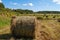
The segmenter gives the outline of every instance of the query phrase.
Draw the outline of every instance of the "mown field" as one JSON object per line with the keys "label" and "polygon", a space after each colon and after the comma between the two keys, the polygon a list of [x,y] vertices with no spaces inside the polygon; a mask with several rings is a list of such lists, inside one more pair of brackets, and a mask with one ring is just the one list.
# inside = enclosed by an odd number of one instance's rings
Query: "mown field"
{"label": "mown field", "polygon": [[[41,26],[41,30],[47,32],[49,34],[51,34],[46,36],[48,39],[48,36],[50,36],[54,39],[56,40],[60,40],[60,22],[57,20],[60,18],[60,14],[45,14],[47,15],[41,14],[20,14],[17,16],[36,16],[39,21]],[[11,34],[10,29],[10,24],[11,18],[13,15],[8,16],[4,15],[0,15],[0,39],[7,39],[11,38],[11,35],[10,32]],[[15,14],[15,16],[16,16],[16,15]]]}
{"label": "mown field", "polygon": [[[45,14],[47,15],[43,14],[19,14],[18,16],[36,16],[38,18],[36,19],[47,20],[45,19],[50,20],[56,20],[60,18],[60,14]],[[13,14],[13,15],[8,14],[10,15],[6,14],[8,15],[0,15],[0,27],[1,27],[5,26],[10,24],[11,17],[13,16],[17,16],[18,15]],[[0,28],[0,29],[1,29],[2,28]]]}

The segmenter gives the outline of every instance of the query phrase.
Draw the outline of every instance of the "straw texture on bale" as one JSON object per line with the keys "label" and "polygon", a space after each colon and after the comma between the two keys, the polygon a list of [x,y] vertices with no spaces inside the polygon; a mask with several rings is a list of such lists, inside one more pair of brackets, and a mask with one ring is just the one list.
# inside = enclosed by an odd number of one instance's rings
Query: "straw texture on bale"
{"label": "straw texture on bale", "polygon": [[11,31],[13,35],[13,36],[20,37],[32,37],[32,39],[35,35],[35,31],[36,25],[37,24],[36,17],[34,16],[21,16],[19,17],[13,17],[11,21]]}

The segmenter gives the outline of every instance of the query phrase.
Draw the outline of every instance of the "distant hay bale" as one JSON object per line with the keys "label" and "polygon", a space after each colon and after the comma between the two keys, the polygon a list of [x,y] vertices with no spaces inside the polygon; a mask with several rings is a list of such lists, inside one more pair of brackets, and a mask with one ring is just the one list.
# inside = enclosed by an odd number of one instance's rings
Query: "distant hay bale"
{"label": "distant hay bale", "polygon": [[17,38],[24,37],[31,37],[31,38],[35,37],[35,28],[37,27],[36,24],[37,26],[37,21],[35,16],[25,16],[15,17],[16,16],[12,17],[11,24],[11,31],[14,37],[19,37]]}
{"label": "distant hay bale", "polygon": [[53,18],[56,18],[56,16],[53,16]]}
{"label": "distant hay bale", "polygon": [[43,20],[43,17],[39,17],[38,15],[37,19],[39,20]]}
{"label": "distant hay bale", "polygon": [[56,20],[58,21],[59,22],[60,22],[60,18]]}

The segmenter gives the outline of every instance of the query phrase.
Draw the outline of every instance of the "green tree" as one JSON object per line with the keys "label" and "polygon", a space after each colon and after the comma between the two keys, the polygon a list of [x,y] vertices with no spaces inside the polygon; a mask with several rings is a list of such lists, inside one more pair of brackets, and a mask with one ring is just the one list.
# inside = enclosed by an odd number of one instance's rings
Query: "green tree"
{"label": "green tree", "polygon": [[0,3],[0,8],[5,8],[5,7],[3,3]]}
{"label": "green tree", "polygon": [[34,12],[31,10],[26,10],[28,9],[24,10],[26,13],[27,14],[32,14]]}
{"label": "green tree", "polygon": [[14,11],[21,14],[32,14],[34,12],[31,10],[26,10],[28,9],[24,10],[20,9],[14,9],[16,10],[12,10]]}

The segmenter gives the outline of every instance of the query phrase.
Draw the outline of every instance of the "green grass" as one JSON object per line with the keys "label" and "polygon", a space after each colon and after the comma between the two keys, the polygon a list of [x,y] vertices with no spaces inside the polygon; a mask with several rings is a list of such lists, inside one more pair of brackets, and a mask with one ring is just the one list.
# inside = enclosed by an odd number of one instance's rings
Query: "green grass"
{"label": "green grass", "polygon": [[6,17],[0,16],[0,29],[4,27],[5,26],[10,24],[10,18]]}

